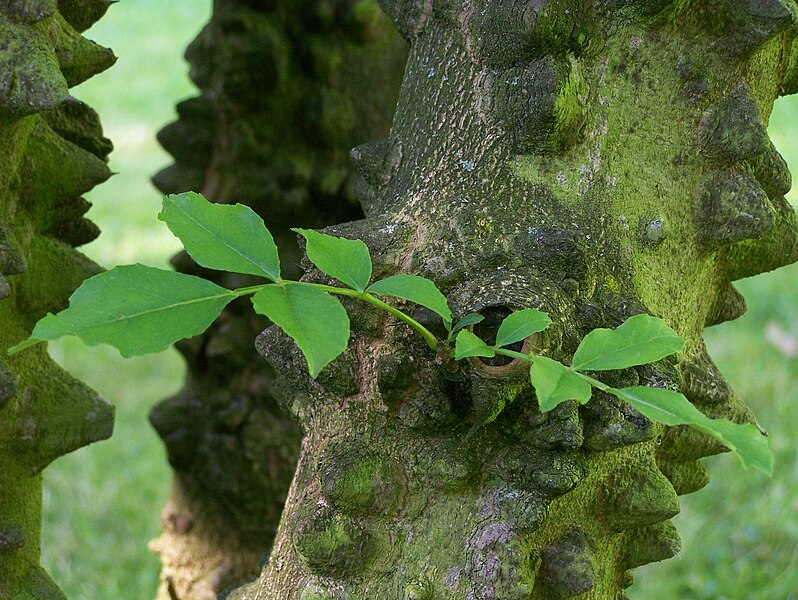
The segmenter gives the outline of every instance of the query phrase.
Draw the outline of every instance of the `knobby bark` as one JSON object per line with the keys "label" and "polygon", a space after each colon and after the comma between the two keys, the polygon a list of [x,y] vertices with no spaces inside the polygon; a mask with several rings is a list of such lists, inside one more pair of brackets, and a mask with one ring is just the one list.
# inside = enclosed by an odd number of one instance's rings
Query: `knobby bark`
{"label": "knobby bark", "polygon": [[[358,141],[387,134],[408,50],[404,42],[373,0],[293,2],[288,0],[261,3],[236,0],[216,0],[211,21],[187,50],[192,77],[202,94],[178,105],[180,119],[160,132],[159,140],[177,161],[153,178],[164,194],[196,189],[214,202],[247,204],[262,216],[280,246],[284,273],[291,278],[299,275],[299,250],[290,227],[319,227],[363,216],[355,197],[356,179],[350,168],[349,151]],[[255,578],[273,540],[299,452],[301,429],[289,414],[294,392],[256,353],[253,341],[265,325],[246,300],[230,306],[206,334],[178,345],[189,366],[185,389],[153,408],[150,419],[164,441],[175,474],[171,496],[162,516],[164,533],[150,545],[163,561],[159,599],[215,599],[220,591]],[[179,270],[235,287],[259,282],[201,269],[184,252],[173,260]]]}
{"label": "knobby bark", "polygon": [[[114,54],[79,35],[106,12],[108,0],[11,0],[0,3],[0,219],[0,346],[3,350],[28,337],[35,322],[49,311],[64,309],[69,295],[85,277],[99,272],[99,267],[73,249],[95,238],[99,230],[82,216],[90,205],[80,196],[111,176],[105,160],[112,147],[103,134],[95,111],[70,96],[69,89],[114,64]],[[0,597],[18,600],[65,598],[40,565],[41,472],[52,460],[92,442],[111,436],[114,408],[58,367],[42,347],[0,361]]]}
{"label": "knobby bark", "polygon": [[[360,196],[367,217],[327,231],[367,241],[375,260],[375,275],[412,272],[435,280],[448,296],[456,316],[480,310],[487,318],[480,333],[489,339],[501,317],[520,307],[538,307],[553,316],[553,328],[524,342],[549,356],[568,361],[581,337],[595,328],[615,326],[634,313],[647,312],[663,317],[688,341],[678,360],[600,375],[613,385],[641,384],[679,388],[706,414],[742,422],[752,417],[708,358],[701,337],[703,328],[739,317],[745,304],[730,282],[784,265],[798,259],[796,216],[783,197],[790,188],[790,175],[764,129],[775,97],[798,90],[797,7],[793,0],[542,0],[381,0],[382,6],[412,47],[390,137],[358,148],[352,155],[369,186]],[[303,359],[289,339],[272,327],[259,337],[258,348],[293,390],[292,409],[306,433],[273,550],[259,580],[230,594],[237,599],[451,598],[464,599],[624,598],[634,567],[673,556],[680,544],[670,520],[679,510],[678,496],[703,487],[707,475],[697,460],[724,449],[693,429],[659,427],[626,405],[598,392],[584,408],[570,402],[541,415],[522,365],[473,360],[463,365],[432,354],[411,330],[367,308],[353,305],[351,348],[316,381],[308,377]],[[306,278],[325,281],[308,263]],[[419,311],[430,328],[441,325]]]}

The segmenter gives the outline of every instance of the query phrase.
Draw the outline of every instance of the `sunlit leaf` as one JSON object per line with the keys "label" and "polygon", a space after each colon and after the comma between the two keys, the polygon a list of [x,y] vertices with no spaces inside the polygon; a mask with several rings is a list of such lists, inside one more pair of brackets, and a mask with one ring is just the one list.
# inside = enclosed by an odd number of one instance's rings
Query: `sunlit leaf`
{"label": "sunlit leaf", "polygon": [[372,264],[368,248],[362,240],[352,240],[328,235],[312,230],[295,228],[291,229],[306,238],[306,252],[308,259],[312,262],[324,273],[339,280],[347,286],[358,291],[364,291],[371,277],[372,269]]}
{"label": "sunlit leaf", "polygon": [[596,329],[587,334],[573,356],[572,369],[582,371],[597,371],[622,369],[653,362],[680,351],[684,345],[684,340],[662,320],[645,314],[632,316],[614,330],[606,329]]}
{"label": "sunlit leaf", "polygon": [[163,209],[158,216],[181,241],[189,255],[200,265],[211,269],[256,275],[275,281],[280,280],[280,265],[277,248],[271,234],[265,226],[263,220],[249,207],[239,204],[231,205],[211,203],[198,193],[187,192],[166,197],[163,202]]}
{"label": "sunlit leaf", "polygon": [[369,287],[367,291],[372,294],[390,296],[410,301],[425,307],[441,316],[447,328],[451,328],[452,314],[448,306],[447,300],[432,281],[419,276],[406,274],[399,274],[376,282]]}
{"label": "sunlit leaf", "polygon": [[234,293],[213,283],[197,277],[136,264],[117,267],[86,280],[70,297],[68,308],[55,315],[49,314],[38,322],[28,340],[10,349],[10,354],[42,341],[52,340],[67,335],[75,335],[91,346],[104,343],[114,346],[126,357],[161,351],[180,339],[192,337],[205,331],[228,303],[236,297]]}
{"label": "sunlit leaf", "polygon": [[495,351],[491,348],[482,340],[467,329],[463,329],[457,335],[455,343],[455,359],[459,360],[470,357],[483,357],[490,358],[496,356]]}
{"label": "sunlit leaf", "polygon": [[519,311],[514,312],[504,319],[498,330],[495,345],[498,347],[504,347],[523,340],[535,333],[545,330],[552,322],[546,313],[533,309],[524,309]]}
{"label": "sunlit leaf", "polygon": [[252,299],[256,312],[264,315],[285,331],[296,343],[306,358],[311,376],[315,378],[323,368],[346,350],[350,333],[350,323],[346,311],[338,300],[322,290],[313,287],[286,281],[283,285],[268,285],[256,293]]}
{"label": "sunlit leaf", "polygon": [[541,412],[547,412],[566,401],[575,400],[584,405],[590,398],[592,393],[591,385],[577,374],[572,372],[560,362],[544,356],[534,356],[530,371],[530,379],[535,390]]}

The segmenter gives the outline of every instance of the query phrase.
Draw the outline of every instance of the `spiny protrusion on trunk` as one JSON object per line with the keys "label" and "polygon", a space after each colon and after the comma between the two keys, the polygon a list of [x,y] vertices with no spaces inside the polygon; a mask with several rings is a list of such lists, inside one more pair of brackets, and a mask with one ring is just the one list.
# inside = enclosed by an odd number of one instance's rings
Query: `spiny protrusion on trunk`
{"label": "spiny protrusion on trunk", "polygon": [[740,242],[724,249],[719,257],[720,271],[723,277],[733,281],[763,273],[796,262],[798,258],[798,215],[795,210],[783,196],[770,199],[775,213],[775,224],[759,239]]}
{"label": "spiny protrusion on trunk", "polygon": [[587,536],[579,531],[575,531],[559,539],[544,551],[538,579],[549,593],[544,597],[560,600],[574,597],[588,591],[595,585],[596,571],[595,561]]}
{"label": "spiny protrusion on trunk", "polygon": [[692,402],[700,407],[728,402],[733,393],[730,387],[717,367],[704,349],[697,354],[685,358],[679,365],[682,377],[680,391]]}
{"label": "spiny protrusion on trunk", "polygon": [[402,600],[434,600],[438,597],[434,585],[430,582],[428,578],[419,578],[406,585],[405,587]]}
{"label": "spiny protrusion on trunk", "polygon": [[294,546],[311,572],[318,575],[332,577],[350,577],[368,570],[385,542],[376,530],[375,525],[358,522],[340,512],[324,508],[311,507],[311,513],[302,520],[302,524],[294,537]]}
{"label": "spiny protrusion on trunk", "polygon": [[661,470],[671,483],[678,495],[686,495],[697,491],[706,486],[709,482],[709,474],[705,467],[697,460],[684,462],[677,462],[673,460],[664,460],[657,464]]}
{"label": "spiny protrusion on trunk", "polygon": [[350,154],[351,159],[356,170],[368,184],[377,188],[383,187],[389,183],[401,165],[403,154],[403,147],[401,141],[395,137],[390,137],[385,139],[360,145],[353,149]]}
{"label": "spiny protrusion on trunk", "polygon": [[55,41],[55,51],[60,67],[69,87],[73,87],[110,68],[117,60],[112,50],[101,46],[81,35],[59,14],[55,18],[55,26],[53,34]]}
{"label": "spiny protrusion on trunk", "polygon": [[649,213],[639,220],[638,227],[638,233],[640,241],[646,246],[650,248],[655,248],[667,238],[669,233],[669,226],[667,220],[663,215],[656,213]]}
{"label": "spiny protrusion on trunk", "polygon": [[19,524],[11,522],[0,522],[0,555],[5,552],[10,552],[22,548],[25,543],[25,536],[23,528]]}
{"label": "spiny protrusion on trunk", "polygon": [[157,135],[158,142],[172,155],[179,158],[180,164],[190,168],[205,169],[211,158],[214,139],[214,129],[207,124],[212,120],[211,104],[204,97],[197,97],[182,102],[177,105],[179,119],[160,130]]}
{"label": "spiny protrusion on trunk", "polygon": [[485,97],[492,99],[495,118],[501,122],[508,136],[508,143],[519,154],[549,151],[575,142],[578,137],[584,115],[580,93],[580,81],[573,72],[569,61],[547,55],[523,66],[515,66],[492,74],[485,79]]}
{"label": "spiny protrusion on trunk", "polygon": [[10,229],[0,222],[0,275],[13,275],[25,273],[27,269],[27,262],[20,246]]}
{"label": "spiny protrusion on trunk", "polygon": [[378,0],[379,4],[385,13],[392,21],[402,36],[409,41],[413,41],[421,32],[426,25],[434,9],[434,4],[439,3],[445,6],[448,2],[434,2],[434,0]]}
{"label": "spiny protrusion on trunk", "polygon": [[501,69],[525,63],[550,53],[562,56],[569,52],[579,51],[583,23],[588,5],[578,0],[546,0],[531,3],[527,0],[510,0],[502,3],[490,2],[475,10],[469,22],[473,36],[474,49],[478,59],[494,68]]}
{"label": "spiny protrusion on trunk", "polygon": [[584,416],[585,448],[595,451],[606,451],[647,441],[653,439],[657,434],[657,427],[634,408],[612,396],[596,391],[588,404],[581,408],[581,412]]}
{"label": "spiny protrusion on trunk", "polygon": [[679,512],[679,499],[671,484],[658,468],[652,459],[618,467],[605,481],[600,501],[600,509],[603,519],[612,530],[620,532],[670,519]]}
{"label": "spiny protrusion on trunk", "polygon": [[625,548],[623,560],[623,568],[630,569],[654,562],[657,562],[671,558],[677,555],[681,549],[681,542],[677,530],[670,520],[625,532],[623,540]]}
{"label": "spiny protrusion on trunk", "polygon": [[530,444],[535,447],[546,449],[560,448],[565,449],[575,449],[581,447],[585,441],[584,432],[585,426],[581,417],[578,403],[574,401],[569,401],[561,404],[552,410],[545,413],[539,412],[531,412],[528,419],[528,424],[521,433],[521,437]]}
{"label": "spiny protrusion on trunk", "polygon": [[572,490],[587,473],[578,452],[536,452],[523,445],[506,447],[496,459],[495,464],[497,475],[512,487],[550,497],[560,496]]}
{"label": "spiny protrusion on trunk", "polygon": [[113,429],[114,407],[99,397],[95,392],[64,372],[60,380],[43,382],[49,396],[62,400],[63,404],[57,411],[52,405],[44,406],[36,399],[32,390],[27,389],[20,395],[17,408],[17,422],[18,436],[14,443],[17,451],[33,473],[38,473],[57,458],[94,442],[109,438]]}
{"label": "spiny protrusion on trunk", "polygon": [[53,49],[49,45],[47,39],[38,32],[25,25],[19,25],[8,21],[0,20],[0,36],[4,41],[4,50],[0,59],[0,124],[7,123],[24,116],[58,107],[69,98],[68,85],[61,71]]}
{"label": "spiny protrusion on trunk", "polygon": [[398,466],[389,459],[375,454],[346,442],[333,443],[322,452],[319,463],[319,476],[324,496],[332,506],[348,513],[375,515],[396,513],[401,507],[405,487],[404,476]]}
{"label": "spiny protrusion on trunk", "polygon": [[[113,174],[105,161],[59,136],[42,120],[36,126],[31,135],[34,144],[23,168],[27,180],[22,187],[22,195],[30,199],[37,198],[39,205],[30,210],[38,215],[46,222],[56,222],[62,211],[70,212],[64,205],[79,198],[101,183],[109,179]],[[54,189],[51,183],[57,179],[61,185]],[[57,213],[49,216],[42,213],[51,211]]]}
{"label": "spiny protrusion on trunk", "polygon": [[738,171],[722,171],[710,176],[705,182],[697,200],[695,216],[699,239],[707,250],[713,250],[745,240],[759,238],[774,226],[776,219],[774,209],[765,192],[754,178],[746,172]]}
{"label": "spiny protrusion on trunk", "polygon": [[104,136],[98,115],[91,107],[82,102],[68,102],[53,110],[46,112],[42,115],[54,132],[67,141],[93,154],[105,162],[114,146],[109,139]]}
{"label": "spiny protrusion on trunk", "polygon": [[754,99],[746,85],[740,85],[727,96],[711,107],[704,113],[699,124],[698,133],[699,143],[704,154],[724,165],[729,165],[753,158],[765,152],[770,145],[766,128]]}
{"label": "spiny protrusion on trunk", "polygon": [[783,32],[798,22],[798,8],[793,0],[723,0],[716,3],[706,13],[709,27],[717,32],[720,37],[718,44],[720,48],[735,57],[744,58],[760,48],[769,40]]}
{"label": "spiny protrusion on trunk", "polygon": [[2,9],[5,15],[16,21],[27,23],[35,23],[53,15],[57,9],[58,0],[4,0]]}
{"label": "spiny protrusion on trunk", "polygon": [[152,177],[152,182],[158,190],[165,194],[172,194],[201,189],[205,178],[205,170],[201,168],[188,168],[178,163],[169,166],[160,171]]}
{"label": "spiny protrusion on trunk", "polygon": [[120,0],[59,0],[59,11],[75,30],[79,32],[83,32],[88,29],[106,13],[109,7]]}
{"label": "spiny protrusion on trunk", "polygon": [[521,600],[529,598],[535,586],[535,568],[540,560],[530,555],[529,549],[525,545],[519,532],[509,522],[501,520],[488,520],[481,523],[468,538],[466,543],[467,557],[463,571],[467,576],[469,585],[465,598]]}
{"label": "spiny protrusion on trunk", "polygon": [[709,327],[723,323],[735,320],[743,315],[747,309],[747,305],[745,299],[739,291],[729,282],[727,285],[718,287],[705,321],[705,327]]}
{"label": "spiny protrusion on trunk", "polygon": [[21,587],[18,594],[12,597],[11,600],[67,600],[66,596],[58,587],[40,565],[34,565],[29,568],[22,580]]}
{"label": "spiny protrusion on trunk", "polygon": [[769,198],[773,199],[784,196],[792,189],[792,175],[786,162],[770,140],[767,149],[756,157],[747,160],[755,177],[765,191]]}
{"label": "spiny protrusion on trunk", "polygon": [[149,412],[149,420],[166,447],[168,461],[173,468],[180,470],[186,470],[192,463],[196,454],[196,449],[200,442],[200,435],[195,429],[186,426],[186,415],[197,412],[196,402],[192,407],[191,399],[183,395],[177,395],[157,403]]}

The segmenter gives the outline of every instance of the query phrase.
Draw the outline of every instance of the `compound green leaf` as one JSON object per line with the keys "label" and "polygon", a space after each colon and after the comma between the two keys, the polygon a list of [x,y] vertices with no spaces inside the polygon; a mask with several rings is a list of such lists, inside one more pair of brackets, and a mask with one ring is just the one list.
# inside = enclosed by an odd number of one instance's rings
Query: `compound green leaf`
{"label": "compound green leaf", "polygon": [[719,440],[737,455],[745,468],[752,467],[771,476],[773,468],[773,458],[765,438],[753,424],[739,424],[720,419],[711,419],[702,413],[680,393],[666,389],[639,386],[619,389],[609,388],[608,391],[631,405],[647,418],[670,426],[683,425],[691,426]]}
{"label": "compound green leaf", "polygon": [[275,281],[280,281],[280,265],[277,246],[261,218],[250,208],[240,204],[230,205],[210,203],[202,195],[192,192],[168,196],[164,199],[162,211],[158,216],[182,242],[187,252],[198,264],[211,269],[256,275]]}
{"label": "compound green leaf", "polygon": [[463,329],[457,335],[455,343],[455,359],[459,360],[470,357],[483,357],[490,358],[496,356],[495,351],[477,336],[467,329]]}
{"label": "compound green leaf", "polygon": [[546,313],[533,309],[524,309],[519,311],[514,312],[504,319],[497,332],[496,343],[496,347],[504,347],[523,340],[535,333],[545,330],[552,322]]}
{"label": "compound green leaf", "polygon": [[338,300],[320,289],[292,282],[284,282],[284,284],[266,286],[255,294],[252,299],[256,312],[264,315],[285,331],[296,343],[306,358],[311,376],[315,378],[323,368],[342,353],[347,348],[350,331],[350,323],[346,311]]}
{"label": "compound green leaf", "polygon": [[207,329],[226,305],[236,297],[233,292],[200,278],[137,264],[117,267],[86,280],[70,297],[68,308],[55,315],[49,314],[38,322],[28,340],[8,350],[13,353],[42,341],[52,340],[67,335],[75,335],[91,346],[104,343],[114,346],[126,357],[162,351],[178,340],[198,335]]}
{"label": "compound green leaf", "polygon": [[447,300],[432,281],[420,276],[405,274],[399,274],[376,282],[369,287],[367,291],[372,294],[390,296],[410,301],[425,307],[442,317],[447,329],[451,328],[452,320],[452,313],[448,306]]}
{"label": "compound green leaf", "polygon": [[309,259],[324,273],[339,280],[347,286],[360,292],[364,291],[371,277],[372,271],[372,264],[368,248],[362,240],[351,240],[332,236],[308,229],[293,228],[292,230],[303,236],[307,240],[306,253]]}
{"label": "compound green leaf", "polygon": [[686,342],[662,320],[642,313],[630,318],[614,330],[606,329],[595,329],[585,336],[574,355],[572,362],[572,370],[598,371],[622,369],[653,362],[680,351]]}
{"label": "compound green leaf", "polygon": [[538,399],[539,407],[542,412],[547,412],[564,402],[570,400],[576,400],[581,404],[585,404],[590,399],[592,392],[591,385],[580,376],[570,370],[560,362],[544,356],[535,355],[530,370],[530,378]]}

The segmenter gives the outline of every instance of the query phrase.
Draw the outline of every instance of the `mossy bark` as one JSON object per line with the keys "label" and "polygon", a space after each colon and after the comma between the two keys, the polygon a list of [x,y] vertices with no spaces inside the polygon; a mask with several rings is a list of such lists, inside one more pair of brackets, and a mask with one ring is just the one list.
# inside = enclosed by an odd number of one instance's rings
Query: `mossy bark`
{"label": "mossy bark", "polygon": [[[408,48],[373,0],[295,2],[284,0],[261,3],[236,0],[215,0],[212,19],[187,51],[192,77],[203,93],[178,105],[180,119],[159,132],[159,140],[177,162],[153,178],[164,194],[197,189],[213,202],[247,204],[263,217],[280,246],[284,274],[299,276],[299,249],[289,227],[319,227],[363,216],[354,191],[356,182],[347,156],[356,142],[388,133]],[[253,315],[249,301],[231,305],[206,334],[178,345],[189,366],[184,390],[153,408],[150,419],[165,442],[175,474],[171,496],[162,516],[164,533],[150,545],[163,561],[159,598],[214,599],[221,590],[254,578],[270,548],[296,464],[302,429],[283,409],[292,403],[293,390],[256,354],[253,341],[267,323]],[[201,269],[184,252],[173,260],[179,271],[202,275],[230,287],[259,282]]]}
{"label": "mossy bark", "polygon": [[[529,341],[543,354],[567,361],[584,335],[594,328],[615,326],[634,313],[648,312],[666,319],[688,342],[676,360],[600,376],[613,385],[641,384],[679,388],[706,414],[744,422],[752,418],[707,357],[701,337],[704,327],[739,317],[745,305],[730,283],[798,259],[796,216],[783,197],[790,187],[790,174],[764,132],[774,98],[796,91],[798,8],[792,0],[598,0],[592,1],[384,0],[380,3],[412,46],[390,138],[360,147],[353,155],[369,186],[360,197],[367,217],[327,231],[366,240],[375,258],[375,275],[410,272],[432,278],[446,292],[456,316],[479,310],[494,320],[518,308],[537,307],[553,316],[553,328]],[[292,342],[273,327],[259,337],[259,350],[295,391],[292,407],[306,433],[274,547],[259,580],[230,594],[233,599],[479,599],[624,598],[632,567],[673,556],[680,543],[668,520],[678,512],[678,497],[707,483],[699,458],[724,450],[708,437],[685,428],[664,429],[600,392],[584,408],[568,403],[541,415],[522,367],[473,361],[461,365],[434,354],[407,328],[368,308],[353,305],[351,348],[314,382]],[[484,415],[504,406],[499,418],[484,426]],[[440,324],[421,311],[417,315],[433,329]],[[325,280],[306,264],[308,279]]]}
{"label": "mossy bark", "polygon": [[[64,309],[68,297],[84,278],[98,272],[100,268],[73,249],[97,236],[96,226],[81,217],[90,206],[80,196],[111,176],[105,161],[112,145],[103,136],[96,113],[69,95],[69,88],[109,67],[116,60],[111,51],[88,41],[79,34],[106,11],[108,1],[13,1],[0,2],[0,210],[0,348],[5,349],[29,336],[35,322],[49,311]],[[53,459],[112,434],[114,408],[58,367],[41,346],[12,357],[0,356],[0,597],[16,600],[63,598],[63,594],[39,565],[41,516],[42,471]]]}

